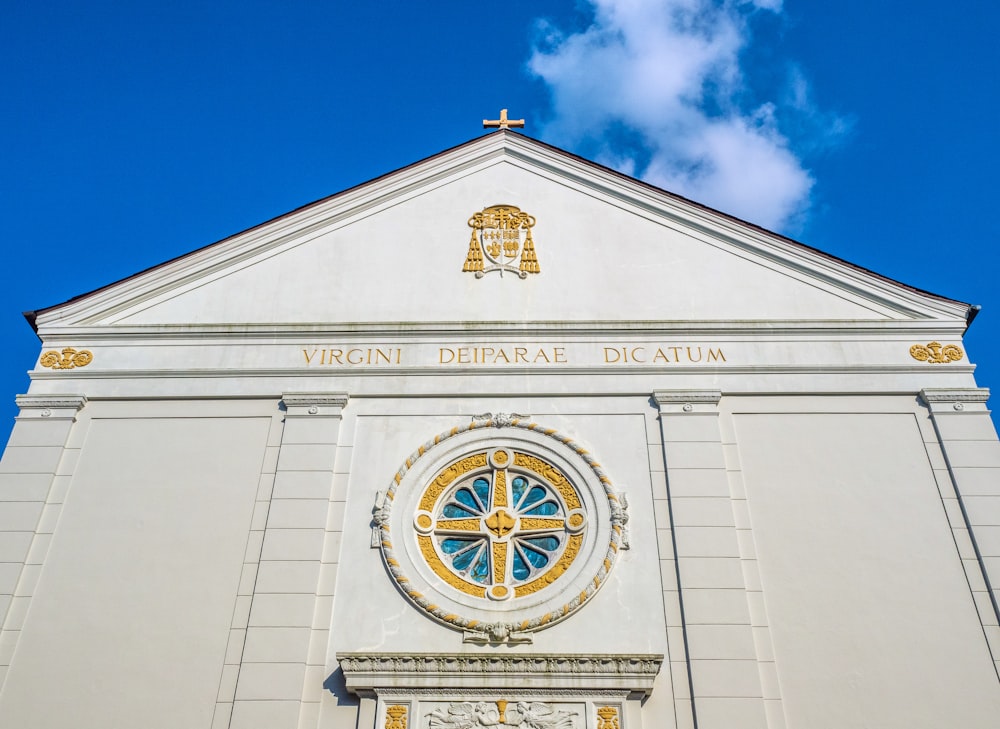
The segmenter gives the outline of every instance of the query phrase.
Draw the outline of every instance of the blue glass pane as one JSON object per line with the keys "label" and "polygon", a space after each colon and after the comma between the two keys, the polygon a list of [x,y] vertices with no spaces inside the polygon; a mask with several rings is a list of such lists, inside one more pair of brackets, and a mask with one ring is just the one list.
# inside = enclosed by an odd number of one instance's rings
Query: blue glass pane
{"label": "blue glass pane", "polygon": [[474,513],[463,508],[455,504],[447,504],[443,511],[443,516],[450,518],[463,518],[476,515]]}
{"label": "blue glass pane", "polygon": [[476,494],[483,505],[489,505],[489,481],[485,478],[477,478],[473,484]]}
{"label": "blue glass pane", "polygon": [[478,552],[478,557],[474,563],[470,574],[474,581],[481,583],[485,583],[487,581],[489,570],[487,550],[481,548]]}
{"label": "blue glass pane", "polygon": [[512,569],[512,573],[515,580],[525,580],[529,575],[529,569],[517,550],[515,550]]}
{"label": "blue glass pane", "polygon": [[536,486],[531,488],[521,507],[522,508],[528,508],[533,504],[545,498],[547,495],[546,491],[540,487]]}
{"label": "blue glass pane", "polygon": [[548,564],[549,560],[547,555],[526,547],[528,546],[522,543],[523,553],[526,559],[536,568],[540,568]]}
{"label": "blue glass pane", "polygon": [[447,554],[452,554],[472,545],[474,540],[454,538],[449,538],[441,541],[441,549]]}
{"label": "blue glass pane", "polygon": [[524,542],[530,546],[549,551],[555,551],[559,545],[559,541],[554,537],[549,536],[545,537],[540,537],[525,539]]}
{"label": "blue glass pane", "polygon": [[473,560],[481,551],[481,549],[470,549],[455,557],[452,564],[455,569],[459,571],[463,571],[471,564]]}
{"label": "blue glass pane", "polygon": [[558,507],[556,503],[552,501],[547,501],[531,509],[524,512],[526,514],[540,516],[550,516],[556,514],[558,511]]}
{"label": "blue glass pane", "polygon": [[471,491],[467,488],[463,488],[458,490],[454,498],[463,505],[468,507],[475,513],[479,513],[482,511]]}
{"label": "blue glass pane", "polygon": [[528,487],[528,481],[524,478],[519,476],[513,479],[512,484],[513,498],[513,502],[515,505],[519,505],[520,501]]}

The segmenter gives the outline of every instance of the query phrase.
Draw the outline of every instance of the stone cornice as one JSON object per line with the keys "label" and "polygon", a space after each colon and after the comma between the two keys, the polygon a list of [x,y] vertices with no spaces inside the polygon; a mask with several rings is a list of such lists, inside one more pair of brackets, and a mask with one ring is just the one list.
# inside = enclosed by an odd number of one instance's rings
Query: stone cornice
{"label": "stone cornice", "polygon": [[923,388],[919,395],[935,418],[945,414],[963,414],[988,413],[986,403],[989,398],[990,392],[988,388]]}
{"label": "stone cornice", "polygon": [[485,332],[530,334],[534,336],[592,336],[595,332],[654,337],[703,334],[715,337],[725,335],[776,338],[787,336],[857,337],[864,336],[878,337],[893,334],[903,338],[918,333],[933,337],[961,339],[966,320],[957,318],[952,320],[933,319],[919,320],[740,320],[638,320],[512,321],[448,322],[367,322],[250,324],[246,323],[182,325],[50,325],[45,328],[45,346],[56,346],[68,342],[125,341],[208,340],[212,343],[243,341],[266,343],[286,339],[299,343],[303,338],[326,339],[332,336],[363,339],[396,337],[407,340],[451,336],[478,339]]}
{"label": "stone cornice", "polygon": [[298,406],[321,405],[341,407],[346,407],[349,397],[348,393],[286,393],[282,395],[282,401],[289,407]]}
{"label": "stone cornice", "polygon": [[286,410],[286,417],[306,417],[327,416],[340,417],[349,400],[349,394],[341,392],[329,392],[327,393],[283,393],[281,400]]}
{"label": "stone cornice", "polygon": [[988,401],[991,391],[987,388],[968,388],[936,389],[928,388],[921,390],[920,396],[927,404],[938,402],[967,402],[984,403]]}
{"label": "stone cornice", "polygon": [[15,396],[15,401],[18,406],[22,408],[32,407],[43,408],[50,408],[54,407],[61,408],[66,408],[70,407],[78,409],[86,405],[87,399],[85,395],[45,395],[19,394]]}
{"label": "stone cornice", "polygon": [[722,394],[720,390],[659,390],[652,393],[652,397],[658,405],[681,403],[702,403],[717,404],[721,399]]}
{"label": "stone cornice", "polygon": [[87,404],[87,398],[83,395],[44,395],[20,394],[15,396],[15,402],[20,409],[18,419],[31,418],[42,418],[59,419],[74,418],[77,412]]}
{"label": "stone cornice", "polygon": [[527,654],[519,655],[425,653],[421,654],[352,652],[337,654],[348,690],[362,694],[384,689],[454,688],[507,690],[532,689],[616,690],[649,694],[664,659],[663,654]]}
{"label": "stone cornice", "polygon": [[[560,689],[535,689],[517,688],[516,693],[517,698],[534,697],[541,699],[550,699],[554,698],[575,700],[599,698],[625,700],[630,692],[625,689],[582,689],[578,688]],[[386,688],[380,687],[373,690],[376,695],[387,698],[422,697],[432,698],[453,697],[468,698],[471,689],[430,687],[424,688]],[[477,697],[505,697],[511,695],[511,690],[502,688],[483,688],[474,690]]]}

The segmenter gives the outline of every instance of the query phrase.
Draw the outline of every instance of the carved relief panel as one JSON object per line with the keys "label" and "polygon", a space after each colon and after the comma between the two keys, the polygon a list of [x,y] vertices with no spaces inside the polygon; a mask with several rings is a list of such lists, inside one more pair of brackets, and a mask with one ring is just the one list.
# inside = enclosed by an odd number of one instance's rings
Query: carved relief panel
{"label": "carved relief panel", "polygon": [[404,699],[392,696],[383,697],[380,701],[379,720],[375,721],[378,729],[624,729],[622,700],[597,697],[573,696],[511,695],[506,698],[490,696],[448,697],[430,694],[409,696]]}

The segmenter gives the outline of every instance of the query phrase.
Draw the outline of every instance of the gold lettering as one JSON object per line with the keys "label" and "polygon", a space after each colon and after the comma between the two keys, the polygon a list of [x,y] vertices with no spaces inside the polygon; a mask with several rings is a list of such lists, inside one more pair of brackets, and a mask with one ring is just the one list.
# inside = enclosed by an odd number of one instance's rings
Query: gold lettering
{"label": "gold lettering", "polygon": [[[374,366],[400,364],[401,360],[401,348],[393,347],[374,347],[345,349],[335,348],[324,348],[302,349],[302,355],[307,366],[314,364],[333,366],[334,365],[348,366],[369,365]],[[441,348],[441,362],[445,364],[444,353],[448,350]]]}
{"label": "gold lettering", "polygon": [[[541,346],[529,343],[525,346],[489,345],[438,347],[438,365],[528,365],[569,364],[567,346]],[[727,359],[721,347],[682,344],[675,346],[648,344],[601,346],[604,364],[633,365],[660,365],[685,361],[691,363],[726,363]],[[389,366],[401,364],[402,348],[383,345],[346,348],[301,348],[302,360],[307,367],[318,365],[337,366]]]}

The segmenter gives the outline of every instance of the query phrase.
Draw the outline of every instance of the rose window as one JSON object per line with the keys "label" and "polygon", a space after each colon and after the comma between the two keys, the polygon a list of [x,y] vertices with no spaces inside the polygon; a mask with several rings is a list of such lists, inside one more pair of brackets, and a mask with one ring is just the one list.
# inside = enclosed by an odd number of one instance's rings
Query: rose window
{"label": "rose window", "polygon": [[432,570],[449,584],[467,594],[499,600],[529,595],[552,583],[574,562],[583,543],[587,521],[578,492],[560,469],[537,456],[502,448],[470,455],[445,467],[426,488],[414,518],[421,553]]}

